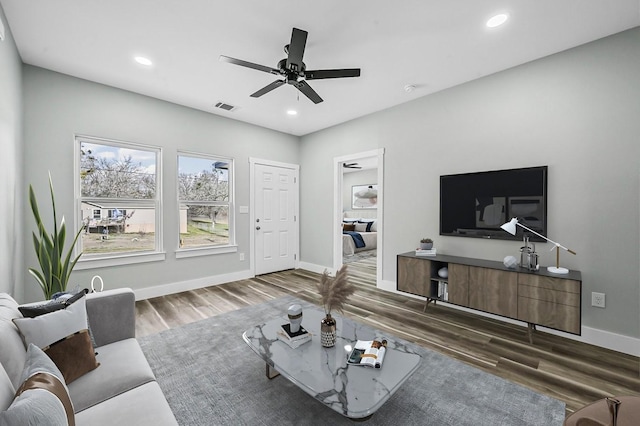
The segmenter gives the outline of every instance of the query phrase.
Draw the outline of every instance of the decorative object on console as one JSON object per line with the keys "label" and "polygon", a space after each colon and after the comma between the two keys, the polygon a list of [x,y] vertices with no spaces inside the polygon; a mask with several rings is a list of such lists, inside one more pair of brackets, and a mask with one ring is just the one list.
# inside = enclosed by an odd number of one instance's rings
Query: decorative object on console
{"label": "decorative object on console", "polygon": [[302,312],[302,307],[298,304],[293,304],[288,309],[288,316],[290,323],[290,329],[291,333],[297,333],[300,329],[301,324],[303,315]]}
{"label": "decorative object on console", "polygon": [[429,250],[433,248],[433,240],[429,238],[422,238],[420,241],[420,249],[423,250]]}
{"label": "decorative object on console", "polygon": [[438,276],[442,278],[447,278],[448,276],[448,269],[447,267],[443,267],[438,270]]}
{"label": "decorative object on console", "polygon": [[54,192],[51,175],[49,173],[49,184],[53,214],[53,231],[50,235],[46,229],[40,215],[38,206],[33,187],[29,185],[29,201],[38,229],[38,234],[33,233],[34,248],[40,265],[41,271],[29,267],[30,274],[35,277],[43,292],[46,299],[51,299],[53,294],[66,291],[69,277],[82,252],[72,260],[73,251],[83,227],[78,230],[66,255],[64,251],[64,246],[66,235],[66,227],[63,215],[59,229],[57,221]]}
{"label": "decorative object on console", "polygon": [[547,267],[547,270],[552,273],[559,274],[566,274],[570,271],[566,268],[560,267],[559,260],[559,249],[563,249],[576,256],[576,252],[563,246],[548,238],[532,230],[519,222],[518,218],[512,218],[510,221],[502,225],[501,228],[512,235],[516,235],[516,225],[519,226],[545,240],[555,245],[552,249],[556,249],[556,267],[551,266]]}
{"label": "decorative object on console", "polygon": [[503,261],[504,265],[508,268],[511,269],[515,269],[517,265],[517,259],[513,256],[506,256]]}
{"label": "decorative object on console", "polygon": [[348,281],[347,266],[343,265],[332,280],[327,271],[325,270],[320,279],[317,288],[321,296],[323,308],[326,316],[321,322],[321,344],[325,347],[334,347],[337,338],[336,321],[331,315],[333,309],[341,311],[349,296],[354,293],[355,287]]}
{"label": "decorative object on console", "polygon": [[535,271],[539,270],[538,256],[535,250],[535,244],[529,242],[529,237],[525,232],[523,239],[524,245],[520,248],[521,258],[520,262],[520,266],[527,269],[531,271]]}

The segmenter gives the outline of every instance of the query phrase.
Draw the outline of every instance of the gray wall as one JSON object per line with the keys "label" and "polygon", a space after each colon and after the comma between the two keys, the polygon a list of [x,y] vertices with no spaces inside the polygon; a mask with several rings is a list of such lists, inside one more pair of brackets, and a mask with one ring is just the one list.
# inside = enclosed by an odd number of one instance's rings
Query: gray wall
{"label": "gray wall", "polygon": [[[239,205],[249,206],[249,156],[283,162],[298,164],[299,138],[218,116],[31,66],[24,66],[25,142],[25,181],[20,189],[26,193],[29,183],[33,183],[36,193],[46,197],[48,181],[47,172],[51,171],[56,193],[56,203],[69,222],[73,218],[74,158],[74,134],[83,134],[159,146],[163,152],[163,189],[164,239],[167,256],[166,261],[73,272],[70,284],[88,287],[92,276],[98,273],[104,279],[106,288],[129,286],[135,289],[193,280],[249,270],[249,214],[237,214]],[[176,157],[178,149],[220,155],[235,158],[237,239],[238,251],[246,253],[247,259],[241,263],[237,253],[181,259],[175,259],[175,249],[178,245],[178,236],[175,227],[178,222],[176,183]],[[25,285],[25,300],[36,300],[42,296],[35,282],[30,278]],[[30,245],[25,251],[26,268],[38,264]],[[34,220],[28,220],[24,227],[24,235],[30,235]]]}
{"label": "gray wall", "polygon": [[22,81],[21,71],[22,63],[3,10],[0,5],[0,18],[4,24],[5,30],[5,40],[0,42],[0,144],[2,151],[0,158],[0,231],[0,292],[7,292],[18,298],[22,298],[22,289],[14,284],[24,281],[24,271],[22,263],[22,248],[24,239],[21,232],[22,226],[22,177]]}
{"label": "gray wall", "polygon": [[[383,281],[395,282],[396,254],[412,250],[421,235],[433,236],[439,252],[501,261],[506,255],[517,255],[521,243],[439,236],[439,176],[443,174],[544,165],[549,165],[548,218],[548,236],[578,252],[577,256],[561,252],[561,265],[583,271],[583,325],[634,337],[640,337],[640,231],[639,227],[640,115],[640,28],[631,30],[404,104],[381,112],[303,137],[301,144],[302,176],[302,260],[330,268],[332,261],[332,157],[379,148],[385,148]],[[549,244],[537,244],[541,265],[554,264],[554,257]],[[606,293],[606,309],[592,308],[590,297],[592,291]]]}

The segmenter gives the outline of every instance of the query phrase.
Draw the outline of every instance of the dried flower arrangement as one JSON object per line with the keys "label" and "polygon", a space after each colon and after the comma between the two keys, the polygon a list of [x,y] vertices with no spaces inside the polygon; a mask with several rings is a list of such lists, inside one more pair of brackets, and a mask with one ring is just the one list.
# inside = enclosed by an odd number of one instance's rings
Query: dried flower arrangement
{"label": "dried flower arrangement", "polygon": [[344,305],[347,301],[348,297],[355,292],[355,288],[348,280],[347,265],[343,265],[337,273],[335,278],[331,278],[326,270],[325,270],[317,284],[317,288],[321,296],[324,310],[326,315],[329,316],[334,309],[338,311],[342,312]]}

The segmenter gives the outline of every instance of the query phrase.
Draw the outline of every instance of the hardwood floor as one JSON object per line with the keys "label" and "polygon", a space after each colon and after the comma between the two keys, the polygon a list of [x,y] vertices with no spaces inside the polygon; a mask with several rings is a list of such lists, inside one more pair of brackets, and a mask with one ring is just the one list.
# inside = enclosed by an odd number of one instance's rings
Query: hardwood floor
{"label": "hardwood floor", "polygon": [[[427,312],[423,312],[424,302],[405,296],[382,291],[375,288],[375,258],[348,264],[351,281],[359,288],[351,298],[344,314],[353,319],[451,357],[565,402],[568,414],[593,401],[612,395],[640,395],[640,358],[548,334],[541,330],[535,332],[533,345],[529,344],[525,326],[514,325],[459,311],[442,304],[428,306]],[[136,302],[137,316],[136,332],[139,337],[286,295],[292,295],[315,304],[319,302],[315,284],[319,278],[318,274],[302,270],[290,270],[202,289]]]}

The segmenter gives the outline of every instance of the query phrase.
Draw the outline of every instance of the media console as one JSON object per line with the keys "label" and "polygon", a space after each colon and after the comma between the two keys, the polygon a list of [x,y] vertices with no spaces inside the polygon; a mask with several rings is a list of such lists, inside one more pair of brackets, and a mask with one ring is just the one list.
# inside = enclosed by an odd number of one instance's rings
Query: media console
{"label": "media console", "polygon": [[[580,271],[573,271],[563,275],[551,274],[545,270],[531,271],[521,268],[509,269],[500,262],[446,255],[426,256],[417,256],[414,251],[397,255],[397,290],[428,298],[425,307],[431,302],[441,301],[509,318],[526,322],[528,326],[529,339],[532,343],[532,332],[537,325],[579,335],[581,334],[581,299],[582,283]],[[438,276],[438,270],[447,266],[449,276],[445,278]]]}

